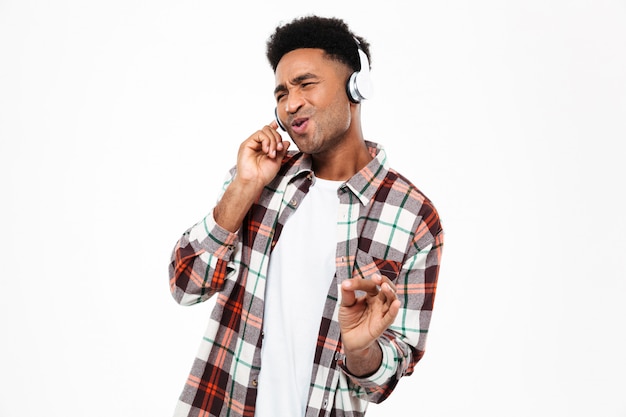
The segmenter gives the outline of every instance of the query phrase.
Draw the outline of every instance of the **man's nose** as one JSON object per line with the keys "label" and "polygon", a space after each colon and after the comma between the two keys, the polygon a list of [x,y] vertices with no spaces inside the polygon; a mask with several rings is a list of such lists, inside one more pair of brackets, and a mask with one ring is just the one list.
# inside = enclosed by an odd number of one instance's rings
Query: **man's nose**
{"label": "man's nose", "polygon": [[297,90],[299,89],[295,89],[289,93],[286,99],[285,107],[285,111],[289,114],[294,114],[303,106],[304,102],[304,98],[302,93]]}

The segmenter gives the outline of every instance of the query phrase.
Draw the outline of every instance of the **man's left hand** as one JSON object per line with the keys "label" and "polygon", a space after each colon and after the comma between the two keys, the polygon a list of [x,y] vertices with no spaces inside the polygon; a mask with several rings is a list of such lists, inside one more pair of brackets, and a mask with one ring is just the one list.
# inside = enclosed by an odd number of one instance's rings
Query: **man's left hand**
{"label": "man's left hand", "polygon": [[[341,331],[343,347],[347,358],[353,357],[348,362],[357,360],[360,354],[365,359],[370,356],[373,348],[379,350],[378,345],[374,346],[376,341],[393,322],[398,314],[401,304],[396,295],[395,287],[389,279],[375,274],[371,279],[355,278],[345,280],[341,286],[341,303],[338,317]],[[373,371],[378,367],[380,363],[371,365]],[[356,291],[361,291],[366,294],[358,297]]]}

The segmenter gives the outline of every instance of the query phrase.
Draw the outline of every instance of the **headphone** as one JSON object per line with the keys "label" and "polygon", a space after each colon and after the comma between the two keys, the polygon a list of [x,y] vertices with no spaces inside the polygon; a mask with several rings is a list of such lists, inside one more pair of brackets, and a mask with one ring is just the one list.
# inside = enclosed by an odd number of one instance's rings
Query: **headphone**
{"label": "headphone", "polygon": [[353,73],[350,77],[346,86],[349,99],[354,103],[358,103],[362,100],[371,98],[373,91],[372,83],[370,77],[370,68],[369,61],[366,54],[361,47],[358,39],[354,38],[357,44],[360,64],[360,70]]}
{"label": "headphone", "polygon": [[[352,73],[346,85],[346,91],[349,99],[354,103],[360,103],[362,100],[372,98],[373,90],[370,74],[370,68],[369,61],[366,54],[361,48],[359,40],[355,37],[354,39],[357,45],[360,64],[360,70]],[[282,130],[286,132],[286,129],[278,117],[277,106],[274,113],[277,123]]]}

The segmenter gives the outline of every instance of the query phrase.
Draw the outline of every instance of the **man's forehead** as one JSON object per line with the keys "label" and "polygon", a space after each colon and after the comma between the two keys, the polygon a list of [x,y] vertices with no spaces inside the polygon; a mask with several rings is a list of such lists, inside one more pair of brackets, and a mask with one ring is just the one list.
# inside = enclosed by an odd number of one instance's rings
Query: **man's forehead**
{"label": "man's forehead", "polygon": [[324,50],[317,48],[298,48],[290,51],[284,54],[278,63],[277,70],[278,70],[280,66],[284,66],[287,64],[292,65],[300,63],[304,64],[307,63],[319,61],[323,59],[327,59],[325,56],[326,54]]}
{"label": "man's forehead", "polygon": [[275,74],[277,82],[286,82],[292,78],[300,76],[305,73],[318,74],[321,72],[333,69],[335,70],[346,66],[338,61],[331,58],[323,49],[315,48],[299,48],[291,51],[283,55],[276,68]]}

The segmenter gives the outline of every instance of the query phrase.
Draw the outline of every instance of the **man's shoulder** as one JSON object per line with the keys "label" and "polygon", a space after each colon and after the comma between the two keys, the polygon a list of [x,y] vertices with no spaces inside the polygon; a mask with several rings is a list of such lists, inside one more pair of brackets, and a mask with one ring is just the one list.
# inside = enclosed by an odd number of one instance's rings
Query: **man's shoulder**
{"label": "man's shoulder", "polygon": [[432,201],[428,198],[426,194],[409,179],[405,176],[392,168],[388,168],[382,185],[407,198],[431,205],[432,205]]}
{"label": "man's shoulder", "polygon": [[413,182],[393,168],[389,168],[381,185],[382,193],[385,197],[385,203],[401,206],[403,209],[413,213],[419,218],[421,222],[425,222],[433,235],[437,234],[442,230],[439,214],[434,204],[427,195],[418,188]]}

